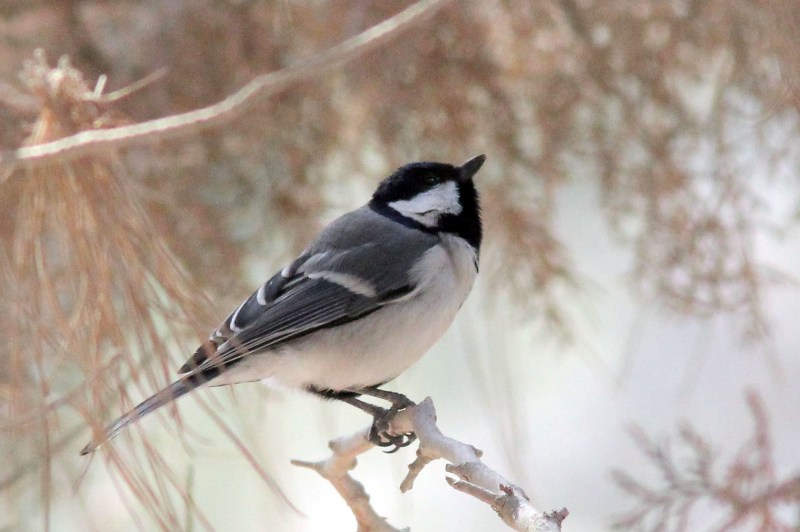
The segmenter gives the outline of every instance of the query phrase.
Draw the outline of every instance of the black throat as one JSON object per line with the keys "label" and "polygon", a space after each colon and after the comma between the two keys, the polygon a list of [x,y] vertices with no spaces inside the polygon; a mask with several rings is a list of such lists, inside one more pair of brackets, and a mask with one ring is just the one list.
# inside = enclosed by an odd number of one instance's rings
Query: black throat
{"label": "black throat", "polygon": [[439,231],[444,232],[451,233],[462,238],[467,242],[474,247],[477,253],[479,252],[482,239],[482,225],[478,193],[472,180],[464,182],[459,182],[458,186],[462,210],[458,215],[446,214],[439,219],[438,227]]}

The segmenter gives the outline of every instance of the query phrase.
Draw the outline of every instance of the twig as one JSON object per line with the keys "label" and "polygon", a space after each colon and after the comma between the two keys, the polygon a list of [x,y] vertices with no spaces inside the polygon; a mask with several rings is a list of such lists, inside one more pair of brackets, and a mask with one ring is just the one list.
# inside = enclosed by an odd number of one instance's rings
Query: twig
{"label": "twig", "polygon": [[[436,425],[436,414],[432,400],[428,397],[424,401],[397,414],[390,424],[390,431],[395,434],[405,434],[413,431],[420,442],[416,459],[409,467],[409,472],[399,488],[404,492],[412,488],[414,481],[426,464],[440,457],[452,463],[445,468],[460,478],[447,478],[447,483],[457,490],[466,493],[491,506],[506,525],[515,530],[530,532],[555,532],[561,530],[561,523],[568,514],[566,509],[548,513],[536,510],[521,488],[517,487],[485,465],[480,459],[482,452],[475,447],[458,441],[442,434]],[[369,428],[348,436],[332,441],[330,447],[333,452],[332,456],[323,461],[315,463],[292,461],[296,465],[315,470],[332,484],[352,510],[359,524],[359,530],[395,531],[369,506],[369,498],[361,485],[348,474],[356,466],[356,456],[374,448],[368,440]]]}
{"label": "twig", "polygon": [[192,111],[130,125],[100,130],[88,130],[51,142],[21,148],[0,153],[0,175],[8,175],[15,167],[40,165],[57,159],[66,160],[119,148],[145,144],[153,144],[164,140],[188,135],[229,122],[243,115],[257,103],[267,97],[287,89],[301,82],[342,66],[381,46],[404,31],[433,15],[451,0],[421,0],[396,15],[325,51],[296,66],[290,67],[256,77],[235,93],[215,104]]}
{"label": "twig", "polygon": [[747,398],[755,426],[752,437],[744,443],[725,469],[724,475],[716,473],[720,464],[709,443],[690,425],[684,425],[679,432],[679,445],[689,453],[673,451],[667,442],[658,443],[638,429],[633,429],[632,435],[649,460],[656,466],[662,479],[658,485],[652,486],[622,471],[615,471],[614,476],[618,486],[637,502],[629,512],[616,519],[615,526],[625,529],[658,530],[689,530],[688,523],[701,517],[706,518],[722,511],[722,523],[710,529],[724,531],[745,528],[763,530],[797,530],[796,513],[783,511],[797,508],[800,501],[800,476],[796,473],[784,480],[777,477],[767,415],[760,397],[755,392],[749,391]]}
{"label": "twig", "polygon": [[102,93],[103,88],[107,79],[104,75],[99,79],[94,91],[88,100],[97,103],[110,103],[115,102],[137,92],[163,78],[167,73],[167,68],[163,67],[127,86],[120,89],[104,95]]}
{"label": "twig", "polygon": [[374,447],[368,440],[369,428],[349,436],[330,441],[329,448],[334,452],[328,459],[318,462],[309,462],[297,460],[292,460],[292,464],[313,470],[329,481],[348,505],[356,518],[359,532],[399,532],[399,529],[394,528],[375,512],[369,503],[369,497],[361,484],[347,473],[357,465],[356,456],[369,450]]}

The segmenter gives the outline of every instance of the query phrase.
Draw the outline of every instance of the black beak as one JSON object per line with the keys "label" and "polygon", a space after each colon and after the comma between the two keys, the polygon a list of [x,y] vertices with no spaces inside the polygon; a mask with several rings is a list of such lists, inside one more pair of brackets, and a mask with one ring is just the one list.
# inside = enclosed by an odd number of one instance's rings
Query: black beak
{"label": "black beak", "polygon": [[465,182],[471,180],[478,171],[482,166],[486,158],[486,155],[482,154],[471,159],[465,163],[460,167],[460,177],[461,181]]}

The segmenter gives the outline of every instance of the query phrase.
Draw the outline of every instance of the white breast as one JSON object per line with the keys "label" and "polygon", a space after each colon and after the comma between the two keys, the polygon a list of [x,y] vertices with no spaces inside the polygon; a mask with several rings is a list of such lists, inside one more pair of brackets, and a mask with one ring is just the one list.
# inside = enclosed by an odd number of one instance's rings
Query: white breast
{"label": "white breast", "polygon": [[291,342],[277,352],[251,356],[218,379],[220,383],[263,379],[270,377],[285,385],[294,386],[312,385],[322,389],[341,390],[379,384],[395,378],[417,360],[444,334],[469,293],[477,274],[475,249],[459,237],[444,235],[440,244],[428,250],[412,275],[418,287],[410,294],[363,318],[332,329],[324,329]]}

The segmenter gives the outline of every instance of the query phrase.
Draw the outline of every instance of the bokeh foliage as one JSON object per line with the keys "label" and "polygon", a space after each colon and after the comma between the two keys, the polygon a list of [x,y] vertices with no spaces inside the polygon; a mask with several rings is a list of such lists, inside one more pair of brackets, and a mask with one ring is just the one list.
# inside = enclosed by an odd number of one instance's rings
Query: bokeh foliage
{"label": "bokeh foliage", "polygon": [[[391,169],[410,160],[431,159],[459,162],[480,152],[490,155],[481,183],[488,237],[483,271],[524,309],[523,319],[569,335],[562,289],[579,286],[579,275],[553,228],[555,196],[574,179],[595,182],[608,224],[634,255],[631,274],[638,292],[674,311],[699,316],[732,313],[746,322],[745,334],[760,336],[769,328],[759,297],[763,284],[780,276],[752,258],[759,239],[790,229],[797,219],[798,108],[800,104],[799,13],[791,1],[700,0],[544,1],[454,2],[432,19],[356,63],[275,96],[240,121],[193,138],[14,174],[2,184],[0,203],[3,284],[0,332],[8,340],[0,358],[0,411],[4,420],[0,447],[11,464],[3,488],[32,478],[41,480],[43,498],[50,497],[52,455],[75,448],[73,429],[121,398],[120,383],[132,380],[147,390],[166,379],[174,362],[160,355],[198,337],[251,287],[251,258],[269,256],[275,265],[303,247],[322,223],[351,206]],[[155,0],[124,2],[64,0],[59,2],[5,1],[0,7],[0,148],[7,149],[80,131],[163,116],[216,102],[256,75],[294,63],[392,15],[407,2],[286,2],[219,0]],[[112,91],[160,69],[167,68],[166,77],[112,104],[86,101],[98,76],[105,75]],[[754,173],[790,183],[792,208],[778,216],[768,211],[752,180]],[[69,55],[75,82],[54,96],[42,58],[31,60],[37,47],[52,59]],[[166,509],[155,518],[164,529],[177,523],[179,511]],[[134,489],[144,499],[159,499],[142,486]],[[89,394],[69,392],[87,382]]]}

